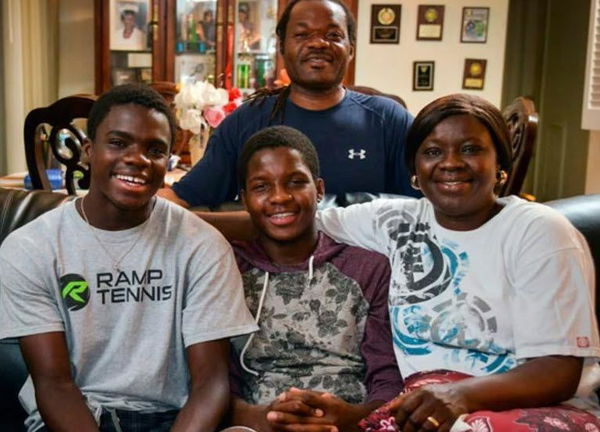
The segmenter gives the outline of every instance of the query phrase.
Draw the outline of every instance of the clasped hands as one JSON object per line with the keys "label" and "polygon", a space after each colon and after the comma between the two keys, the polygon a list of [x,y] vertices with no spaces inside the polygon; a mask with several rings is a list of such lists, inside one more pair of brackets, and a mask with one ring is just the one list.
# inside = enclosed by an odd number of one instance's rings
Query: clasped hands
{"label": "clasped hands", "polygon": [[330,393],[292,388],[279,395],[266,409],[266,419],[272,431],[279,432],[349,432],[357,430],[356,421],[353,415],[355,407]]}
{"label": "clasped hands", "polygon": [[[357,424],[360,417],[356,416],[355,406],[329,393],[292,388],[283,393],[266,408],[266,420],[272,432],[350,432],[359,430]],[[454,383],[427,385],[405,394],[401,395],[385,406],[395,417],[397,430],[404,432],[429,432],[433,431],[448,432],[458,417],[468,412],[464,396]]]}

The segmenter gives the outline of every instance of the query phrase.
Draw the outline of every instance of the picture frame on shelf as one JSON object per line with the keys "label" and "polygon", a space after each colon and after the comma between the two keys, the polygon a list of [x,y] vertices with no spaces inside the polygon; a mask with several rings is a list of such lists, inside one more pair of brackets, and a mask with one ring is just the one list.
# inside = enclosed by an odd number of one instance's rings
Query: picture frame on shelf
{"label": "picture frame on shelf", "polygon": [[113,68],[111,72],[112,77],[112,85],[115,86],[126,84],[138,83],[138,77],[136,69],[130,68]]}
{"label": "picture frame on shelf", "polygon": [[471,59],[467,58],[464,65],[463,80],[462,89],[479,90],[483,90],[485,82],[486,69],[487,65],[487,59]]}
{"label": "picture frame on shelf", "polygon": [[441,41],[443,36],[444,11],[446,7],[443,5],[419,5],[418,10],[417,33],[416,40],[433,41]]}
{"label": "picture frame on shelf", "polygon": [[461,38],[461,43],[486,43],[488,31],[490,11],[490,7],[463,7],[462,15]]}
{"label": "picture frame on shelf", "polygon": [[110,22],[109,26],[110,32],[110,50],[131,51],[143,51],[148,50],[148,43],[147,30],[150,17],[149,10],[150,4],[150,0],[109,0],[110,10]]}
{"label": "picture frame on shelf", "polygon": [[413,64],[413,91],[433,91],[434,87],[434,81],[435,61],[414,61]]}
{"label": "picture frame on shelf", "polygon": [[374,4],[371,8],[371,20],[370,43],[373,44],[398,44],[400,40],[401,6],[400,4]]}

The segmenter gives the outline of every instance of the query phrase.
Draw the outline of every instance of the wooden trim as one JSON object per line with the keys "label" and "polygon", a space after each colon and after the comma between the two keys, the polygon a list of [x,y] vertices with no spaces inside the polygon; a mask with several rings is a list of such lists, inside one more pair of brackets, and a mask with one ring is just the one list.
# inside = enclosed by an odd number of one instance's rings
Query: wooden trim
{"label": "wooden trim", "polygon": [[109,31],[108,27],[109,19],[109,2],[102,0],[94,0],[94,16],[95,38],[95,90],[96,94],[100,94],[106,91],[110,88],[110,68]]}
{"label": "wooden trim", "polygon": [[230,88],[232,87],[234,57],[233,49],[234,39],[235,0],[218,0],[217,4],[216,31],[216,42],[215,75],[215,85],[219,87]]}
{"label": "wooden trim", "polygon": [[176,1],[174,0],[167,0],[167,8],[163,8],[161,18],[162,22],[166,23],[166,28],[162,25],[163,30],[165,33],[165,37],[163,38],[165,46],[163,62],[165,62],[165,69],[164,67],[165,74],[164,79],[171,82],[175,82],[175,52],[177,28]]}

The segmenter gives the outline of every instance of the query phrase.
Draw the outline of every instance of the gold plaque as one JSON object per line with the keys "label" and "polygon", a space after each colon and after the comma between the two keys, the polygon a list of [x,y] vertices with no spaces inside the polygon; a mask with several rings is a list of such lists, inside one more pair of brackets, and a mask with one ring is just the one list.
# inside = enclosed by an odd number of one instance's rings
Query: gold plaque
{"label": "gold plaque", "polygon": [[385,25],[389,25],[393,23],[395,19],[395,13],[392,8],[388,8],[386,7],[381,9],[378,14],[378,20],[380,24]]}

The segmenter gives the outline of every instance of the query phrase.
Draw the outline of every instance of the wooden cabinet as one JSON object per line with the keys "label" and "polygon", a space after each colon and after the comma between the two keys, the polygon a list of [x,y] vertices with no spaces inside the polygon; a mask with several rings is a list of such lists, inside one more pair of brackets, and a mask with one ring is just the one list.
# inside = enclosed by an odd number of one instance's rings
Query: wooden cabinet
{"label": "wooden cabinet", "polygon": [[[219,86],[237,86],[247,93],[258,87],[272,85],[283,62],[277,58],[277,41],[275,30],[277,19],[288,0],[95,0],[96,68],[96,93],[102,93],[115,85],[130,82],[149,82],[166,81],[180,83],[209,79]],[[354,61],[346,77],[346,84],[354,84]],[[356,16],[358,0],[352,0],[347,2]]]}

